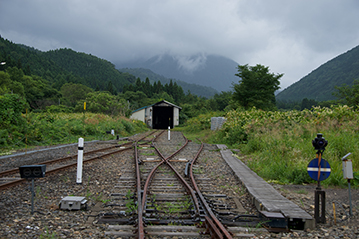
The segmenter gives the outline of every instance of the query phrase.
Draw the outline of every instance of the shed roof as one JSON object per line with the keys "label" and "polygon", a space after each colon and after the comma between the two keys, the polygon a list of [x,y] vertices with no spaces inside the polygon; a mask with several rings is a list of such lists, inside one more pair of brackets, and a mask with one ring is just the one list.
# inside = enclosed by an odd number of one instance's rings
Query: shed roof
{"label": "shed roof", "polygon": [[161,103],[165,103],[172,106],[177,108],[181,110],[182,108],[165,100],[161,100],[163,101],[160,101],[156,103],[146,106],[142,107],[131,112],[132,113],[136,112],[149,107],[161,104]]}

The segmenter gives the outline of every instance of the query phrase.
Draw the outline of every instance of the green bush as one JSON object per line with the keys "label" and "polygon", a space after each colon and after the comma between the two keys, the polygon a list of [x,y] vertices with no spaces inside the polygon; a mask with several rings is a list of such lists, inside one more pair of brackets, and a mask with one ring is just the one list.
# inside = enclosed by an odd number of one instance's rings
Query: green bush
{"label": "green bush", "polygon": [[[266,180],[275,180],[284,183],[294,183],[298,184],[311,182],[312,184],[316,182],[309,177],[306,169],[309,162],[316,157],[316,152],[311,143],[318,133],[322,133],[329,143],[322,157],[327,160],[331,166],[332,172],[328,179],[323,181],[321,185],[328,185],[347,186],[347,182],[343,179],[342,172],[341,157],[350,152],[353,165],[354,174],[358,176],[359,170],[359,146],[357,137],[359,130],[359,112],[348,106],[334,106],[331,108],[323,108],[317,107],[311,110],[278,112],[280,111],[264,111],[253,108],[247,111],[239,109],[228,112],[226,116],[227,120],[222,129],[216,132],[213,138],[231,147],[240,149],[243,154],[249,155],[252,160],[247,161],[248,166]],[[359,185],[357,178],[353,180],[353,185]]]}
{"label": "green bush", "polygon": [[25,100],[17,94],[5,94],[0,96],[0,129],[1,135],[0,146],[4,147],[10,145],[21,142],[24,134],[25,126],[26,124],[25,117],[22,116],[22,113],[26,104]]}
{"label": "green bush", "polygon": [[94,140],[100,140],[115,139],[112,135],[106,134],[107,131],[114,129],[116,134],[122,136],[128,136],[138,132],[142,132],[148,130],[147,126],[142,122],[129,120],[123,117],[113,117],[103,114],[85,113],[30,113],[25,116],[21,116],[23,123],[21,130],[17,125],[11,125],[6,129],[0,129],[0,145],[4,148],[20,148],[25,146],[25,144],[29,146],[42,145],[49,145],[63,143],[76,143],[81,136],[87,141]]}

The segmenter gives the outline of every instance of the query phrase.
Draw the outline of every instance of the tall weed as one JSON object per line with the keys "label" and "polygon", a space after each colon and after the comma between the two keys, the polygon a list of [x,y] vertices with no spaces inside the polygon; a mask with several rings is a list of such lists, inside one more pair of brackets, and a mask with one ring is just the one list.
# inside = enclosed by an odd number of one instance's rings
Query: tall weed
{"label": "tall weed", "polygon": [[[353,185],[359,185],[359,143],[357,135],[359,131],[359,112],[348,106],[333,106],[329,108],[316,107],[311,110],[279,112],[281,111],[263,111],[254,108],[246,111],[240,109],[229,111],[226,115],[227,120],[221,130],[215,132],[210,141],[217,139],[219,143],[223,143],[232,148],[238,148],[243,153],[251,156],[251,160],[246,163],[262,177],[268,180],[275,180],[285,183],[316,183],[308,175],[307,170],[307,166],[310,161],[317,157],[316,152],[312,144],[312,140],[316,137],[317,133],[322,133],[325,138],[329,143],[322,157],[327,160],[331,166],[332,172],[328,179],[320,183],[323,185],[330,185],[347,186],[347,182],[343,179],[342,172],[341,157],[350,152],[352,153],[351,158],[353,162],[353,167],[354,175],[358,175],[352,182]],[[208,127],[205,123],[201,123],[201,119],[193,119],[187,122],[190,128],[202,129]]]}
{"label": "tall weed", "polygon": [[114,136],[105,133],[114,129],[116,135],[122,136],[122,137],[131,135],[137,132],[140,132],[148,130],[144,123],[127,119],[123,117],[112,117],[104,114],[86,113],[31,113],[22,116],[26,123],[21,127],[11,124],[12,130],[0,130],[0,135],[9,140],[0,140],[0,146],[5,149],[20,148],[26,146],[49,145],[63,143],[76,143],[79,137],[85,138],[85,140],[114,139]]}

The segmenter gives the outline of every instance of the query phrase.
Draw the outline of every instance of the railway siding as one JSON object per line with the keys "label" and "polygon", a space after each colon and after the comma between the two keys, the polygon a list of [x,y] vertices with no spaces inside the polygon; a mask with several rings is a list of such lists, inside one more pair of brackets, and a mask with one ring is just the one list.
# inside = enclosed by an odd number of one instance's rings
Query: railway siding
{"label": "railway siding", "polygon": [[[140,163],[141,181],[139,185],[143,186],[144,180],[155,164],[162,162],[149,142],[135,138],[129,139],[128,146],[133,147],[135,141],[142,142],[137,157],[130,149],[119,152],[112,156],[102,156],[97,160],[84,164],[83,184],[75,184],[76,172],[75,168],[69,168],[36,180],[35,214],[31,215],[30,208],[28,182],[0,191],[0,218],[1,223],[0,238],[38,238],[45,235],[63,238],[134,238],[136,221],[142,213],[136,215],[136,198],[142,198],[141,194],[136,194],[134,173],[135,169],[134,161]],[[316,225],[313,231],[314,221],[308,214],[284,198],[280,194],[233,156],[231,151],[222,146],[204,144],[204,150],[199,155],[198,160],[192,164],[194,177],[206,201],[234,238],[243,237],[270,238],[289,237],[309,238],[334,236],[335,237],[354,238],[358,235],[357,217],[345,221],[344,215],[338,225]],[[144,219],[149,219],[155,208],[161,213],[173,210],[173,218],[190,213],[180,208],[178,204],[181,200],[170,200],[169,196],[175,193],[178,183],[169,179],[169,174],[164,170],[153,180],[152,188],[158,191],[158,187],[164,187],[163,196],[156,192],[156,198],[149,194]],[[163,238],[165,231],[168,238],[189,238],[191,235],[196,238],[208,238],[212,236],[197,233],[206,231],[206,228],[194,228],[193,219],[182,218],[183,223],[161,214],[161,221],[168,225],[156,225],[149,222],[144,229],[147,238]],[[267,220],[257,216],[257,209],[271,212],[264,215],[285,215],[290,227],[303,222],[306,230],[285,230],[276,234],[259,227]],[[41,163],[40,159],[44,160],[67,156],[71,150],[63,146],[61,149],[41,151],[37,154],[27,154],[15,159],[11,156],[9,164],[34,163]],[[186,149],[168,160],[168,165],[170,164],[184,177],[186,164],[192,159],[199,145],[191,141]],[[88,209],[77,211],[59,210],[58,203],[63,197],[68,195],[85,196],[88,201]],[[165,134],[161,137],[152,135],[146,138],[159,138],[156,142],[163,154],[167,156],[183,144],[183,137],[179,134],[173,133],[170,143]],[[87,150],[109,146],[113,143],[119,145],[120,142],[97,142],[91,147],[86,147]],[[174,206],[160,205],[161,195]],[[303,200],[305,210],[310,213],[311,202]],[[272,202],[269,194],[276,194]],[[187,205],[187,199],[182,205]],[[163,186],[161,180],[166,182]],[[4,168],[11,166],[6,164]],[[257,186],[261,183],[265,186]]]}
{"label": "railway siding", "polygon": [[282,213],[288,220],[288,225],[294,227],[305,227],[302,229],[311,229],[315,228],[315,221],[312,216],[311,216],[297,205],[284,197],[276,190],[270,185],[266,182],[254,172],[247,167],[242,161],[234,157],[231,150],[227,149],[226,145],[217,145],[218,148],[221,149],[221,154],[227,163],[232,169],[233,171],[246,188],[252,197],[254,204],[259,211],[278,212]]}

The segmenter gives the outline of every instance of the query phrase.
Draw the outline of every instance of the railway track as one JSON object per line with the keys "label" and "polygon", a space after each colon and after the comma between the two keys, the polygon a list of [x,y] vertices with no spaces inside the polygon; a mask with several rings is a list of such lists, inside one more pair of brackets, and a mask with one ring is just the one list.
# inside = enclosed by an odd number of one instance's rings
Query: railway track
{"label": "railway track", "polygon": [[[117,141],[109,142],[100,146],[99,148],[85,152],[83,155],[83,163],[87,163],[91,161],[95,160],[127,150],[132,149],[133,145],[133,140],[137,140],[135,136],[131,141],[121,143],[120,145]],[[58,171],[77,166],[77,153],[69,156],[60,158],[42,161],[37,160],[31,164],[39,164],[46,165],[46,174],[56,173]],[[0,171],[0,190],[16,185],[22,182],[26,181],[26,179],[20,178],[19,167],[28,164],[20,163],[18,167]],[[147,135],[141,137],[143,138],[148,137],[152,137],[157,134],[155,130]]]}
{"label": "railway track", "polygon": [[[228,169],[224,169],[222,175],[215,175],[223,169],[219,169],[206,167],[209,161],[220,156],[215,147],[198,143],[190,142],[179,132],[170,132],[174,137],[168,140],[166,131],[154,131],[150,134],[134,136],[126,142],[105,145],[99,149],[84,152],[84,163],[102,159],[111,158],[115,163],[100,166],[104,168],[112,167],[112,174],[119,178],[116,183],[111,184],[111,189],[98,191],[96,195],[105,195],[102,199],[91,205],[86,217],[86,225],[103,225],[104,235],[110,238],[161,238],[165,236],[169,238],[228,238],[251,237],[255,235],[247,232],[249,226],[258,226],[260,222],[254,212],[243,207],[243,195],[233,195],[223,181],[220,177],[228,174]],[[48,168],[46,175],[57,172],[65,179],[66,169],[76,166],[77,155],[70,156],[37,164],[46,164]],[[1,173],[7,177],[12,177],[19,181],[18,168]],[[1,184],[1,189],[14,185]],[[82,187],[80,191],[84,192],[86,188]],[[64,188],[60,184],[58,188]],[[91,183],[89,178],[87,184]],[[93,180],[98,184],[97,179]],[[221,162],[219,167],[223,167]]]}
{"label": "railway track", "polygon": [[[156,146],[161,153],[191,187],[195,190],[190,178],[190,166],[198,187],[207,203],[216,217],[230,233],[233,238],[252,237],[261,238],[284,237],[309,238],[314,237],[327,237],[322,231],[327,230],[327,235],[341,237],[342,227],[347,223],[343,220],[335,229],[331,224],[312,227],[313,219],[298,209],[299,203],[295,204],[288,200],[250,170],[225,146],[204,144],[203,148],[196,161],[192,161],[202,143],[188,142],[185,148],[172,157],[168,157],[183,145],[186,140],[179,134],[173,133],[169,142],[165,133],[161,136],[155,136],[160,132],[154,132],[153,136],[139,135],[122,141],[96,142],[90,145],[85,144],[84,152],[92,151],[96,148],[102,148],[129,143],[131,147],[118,153],[100,157],[85,164],[83,168],[83,184],[76,184],[76,168],[71,167],[52,173],[46,173],[45,177],[35,180],[34,196],[34,213],[30,213],[30,198],[32,194],[28,187],[32,183],[27,182],[0,190],[0,238],[9,238],[142,238],[213,238],[218,237],[205,227],[207,214],[196,192],[200,208],[199,213],[195,210],[194,201],[167,163],[162,163],[150,183],[149,192],[143,201],[144,185],[149,174],[155,166],[163,161],[152,144]],[[23,165],[40,164],[51,159],[76,155],[77,145],[69,147],[62,147],[57,153],[57,147],[25,154],[21,156],[9,155],[5,160],[0,156],[0,172]],[[68,195],[87,198],[87,206],[85,210],[64,210],[59,208],[59,202]],[[269,228],[271,233],[261,227],[267,220],[278,224],[276,218],[282,213],[280,228]],[[357,225],[355,216],[346,222],[356,226],[348,232],[349,237],[355,237]],[[296,194],[305,207],[310,208],[311,202],[305,201],[307,196]],[[267,215],[268,219],[258,218],[262,213]],[[143,231],[137,229],[142,220]],[[180,197],[169,197],[179,192]],[[146,202],[144,208],[137,206],[142,205],[142,201]],[[135,151],[135,145],[137,145],[137,157]],[[273,231],[280,232],[276,236]],[[273,207],[278,211],[272,212]],[[261,210],[259,215],[257,210]]]}
{"label": "railway track", "polygon": [[[175,142],[167,140],[167,134],[163,134],[144,147],[136,147],[132,160],[133,164],[128,163],[128,168],[123,170],[126,174],[121,175],[119,183],[116,187],[116,191],[111,194],[112,199],[108,206],[113,208],[108,212],[103,214],[97,222],[110,224],[105,234],[129,238],[134,237],[140,238],[165,236],[169,238],[179,236],[183,238],[230,238],[244,234],[238,232],[239,223],[235,221],[242,216],[238,207],[243,208],[240,202],[231,198],[217,190],[211,179],[204,174],[195,163],[203,148],[203,144],[190,143],[182,134]],[[248,225],[253,222],[258,223],[257,217],[253,216],[250,221],[242,222],[241,226]],[[230,232],[221,221],[226,221],[232,227]],[[253,234],[246,234],[249,238]],[[181,134],[179,131],[172,134]],[[247,219],[252,215],[246,215]],[[135,229],[132,225],[136,225]]]}

